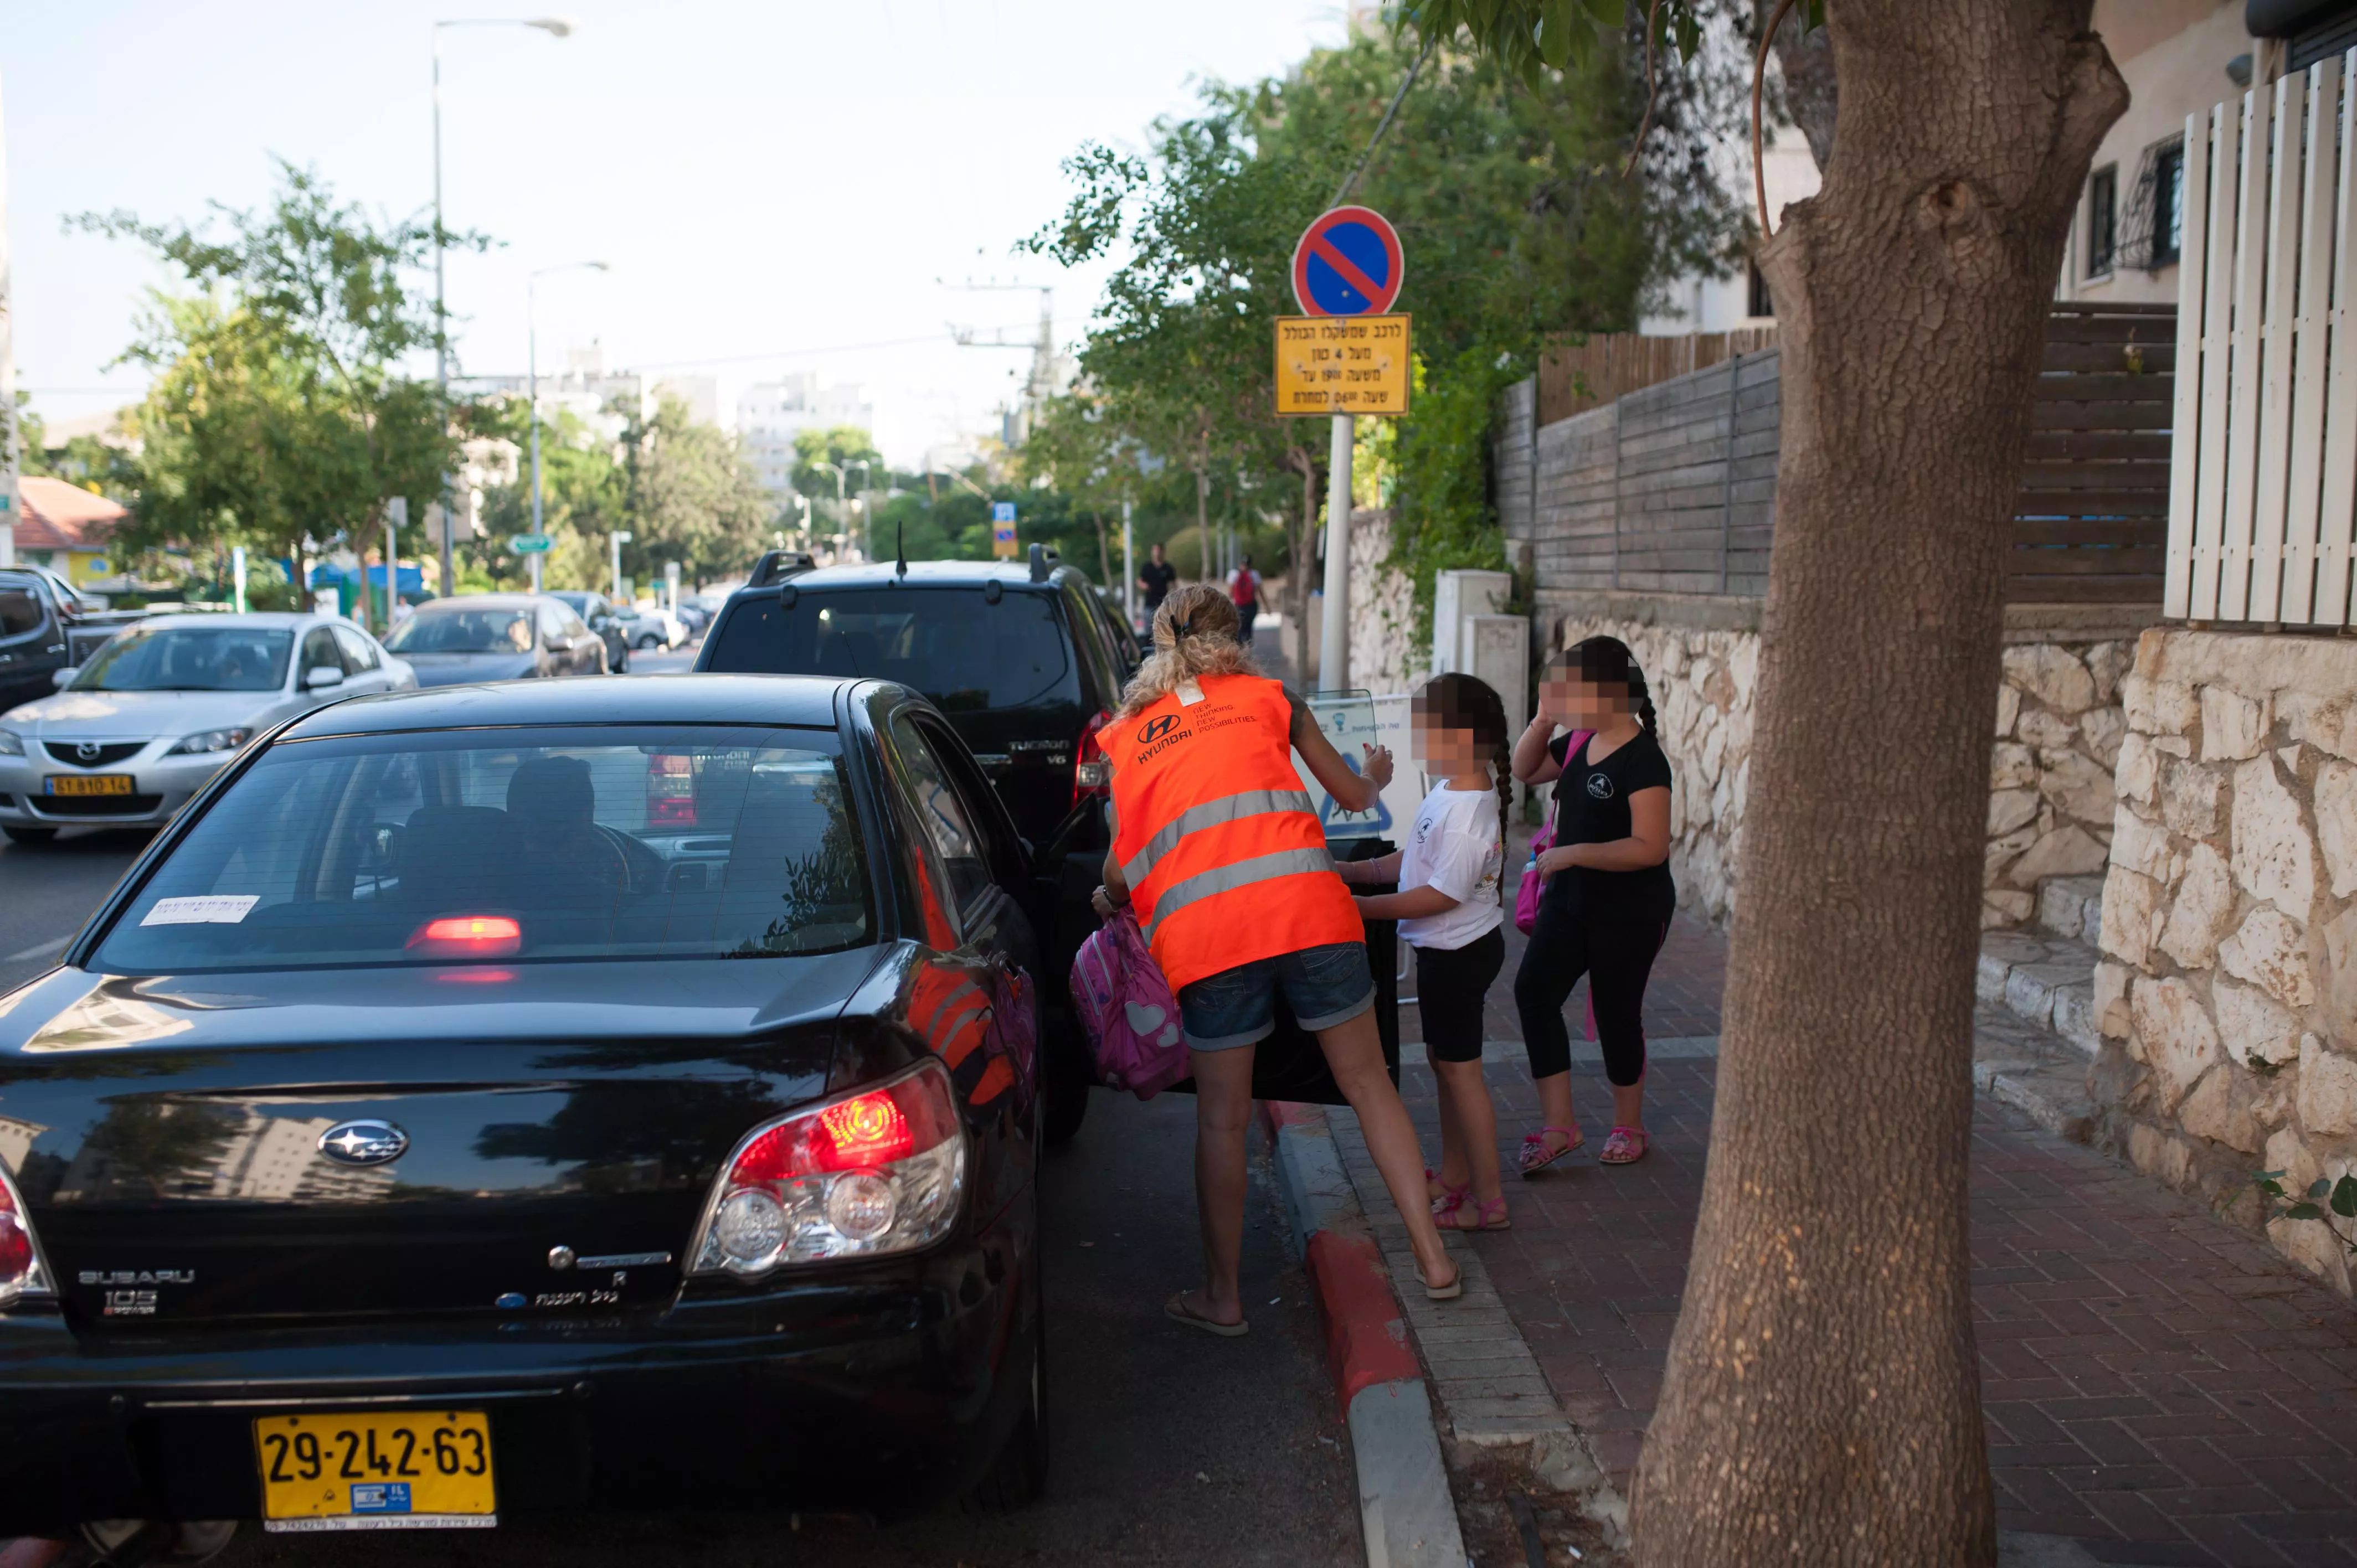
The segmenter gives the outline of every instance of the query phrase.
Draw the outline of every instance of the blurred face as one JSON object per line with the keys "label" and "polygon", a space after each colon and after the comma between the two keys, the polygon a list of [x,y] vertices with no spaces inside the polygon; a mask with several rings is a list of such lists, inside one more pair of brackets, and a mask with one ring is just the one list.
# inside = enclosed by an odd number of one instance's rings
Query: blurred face
{"label": "blurred face", "polygon": [[1157,542],[1151,547],[1151,560],[1157,564],[1162,564],[1164,557],[1164,546]]}
{"label": "blurred face", "polygon": [[1420,702],[1413,713],[1412,750],[1415,760],[1426,772],[1438,776],[1455,777],[1480,771],[1492,760],[1488,749],[1480,746],[1471,727],[1453,725],[1446,715]]}
{"label": "blurred face", "polygon": [[1564,728],[1597,729],[1613,715],[1630,711],[1626,686],[1591,682],[1581,677],[1577,668],[1549,667],[1540,684],[1540,699],[1543,710]]}

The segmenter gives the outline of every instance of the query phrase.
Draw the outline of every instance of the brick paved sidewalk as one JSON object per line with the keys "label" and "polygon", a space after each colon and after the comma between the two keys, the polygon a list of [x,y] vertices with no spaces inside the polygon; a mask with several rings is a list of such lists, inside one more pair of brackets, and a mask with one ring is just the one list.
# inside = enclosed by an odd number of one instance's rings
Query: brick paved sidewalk
{"label": "brick paved sidewalk", "polygon": [[[2003,1528],[2079,1538],[2099,1561],[2129,1564],[2344,1564],[2357,1568],[2357,1313],[2259,1242],[2147,1178],[2039,1129],[2013,1110],[1984,1100],[1976,1108],[1972,1180],[1975,1304],[1988,1433]],[[1625,1489],[1653,1405],[1683,1285],[1708,1138],[1716,1060],[1657,1059],[1648,1076],[1652,1152],[1640,1165],[1607,1170],[1592,1162],[1609,1110],[1600,1068],[1575,1061],[1576,1096],[1592,1152],[1534,1183],[1508,1182],[1514,1229],[1469,1238],[1556,1396]],[[1716,1035],[1725,943],[1701,925],[1682,919],[1660,961],[1646,1012],[1649,1037]],[[1535,1098],[1518,1062],[1491,1061],[1505,1158],[1537,1119]],[[1508,962],[1488,1007],[1491,1039],[1515,1039],[1510,991],[1523,942],[1510,926]],[[1432,1075],[1411,1064],[1403,1088],[1430,1148],[1437,1148]],[[1403,1035],[1416,1039],[1414,1008],[1403,1008]]]}

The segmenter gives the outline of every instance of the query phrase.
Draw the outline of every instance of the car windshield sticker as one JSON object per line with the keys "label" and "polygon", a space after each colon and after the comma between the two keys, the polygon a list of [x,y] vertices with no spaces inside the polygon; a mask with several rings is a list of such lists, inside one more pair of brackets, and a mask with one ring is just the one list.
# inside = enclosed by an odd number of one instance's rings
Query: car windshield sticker
{"label": "car windshield sticker", "polygon": [[203,923],[241,924],[259,900],[259,896],[242,895],[169,897],[158,900],[139,923],[143,926]]}

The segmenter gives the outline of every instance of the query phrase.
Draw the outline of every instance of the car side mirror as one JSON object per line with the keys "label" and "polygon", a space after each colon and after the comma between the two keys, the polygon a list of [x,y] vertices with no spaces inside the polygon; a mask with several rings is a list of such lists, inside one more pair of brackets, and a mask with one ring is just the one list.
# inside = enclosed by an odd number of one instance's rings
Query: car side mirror
{"label": "car side mirror", "polygon": [[342,684],[345,679],[344,671],[340,668],[326,666],[314,666],[307,671],[303,678],[303,684],[306,690],[315,690]]}
{"label": "car side mirror", "polygon": [[544,644],[550,652],[568,652],[574,648],[574,641],[571,637],[563,635],[548,637]]}
{"label": "car side mirror", "polygon": [[56,689],[63,690],[79,675],[79,666],[68,666],[59,669],[54,672],[52,679]]}

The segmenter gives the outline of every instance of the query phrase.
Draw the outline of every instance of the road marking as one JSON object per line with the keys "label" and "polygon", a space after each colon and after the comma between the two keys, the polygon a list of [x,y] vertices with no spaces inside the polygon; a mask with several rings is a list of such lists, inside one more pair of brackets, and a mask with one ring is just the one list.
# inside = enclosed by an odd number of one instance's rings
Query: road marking
{"label": "road marking", "polygon": [[72,939],[70,934],[8,955],[0,961],[12,963],[41,958],[60,950],[68,945]]}

